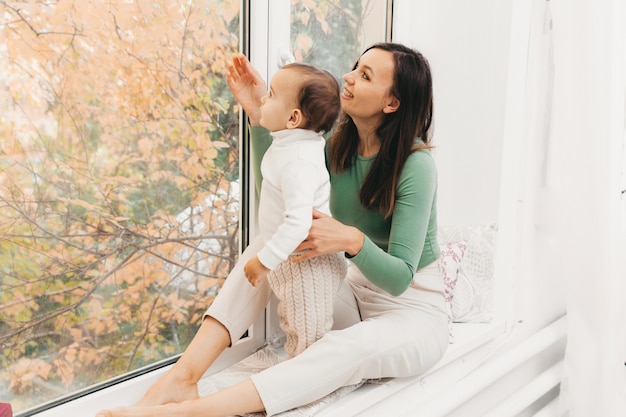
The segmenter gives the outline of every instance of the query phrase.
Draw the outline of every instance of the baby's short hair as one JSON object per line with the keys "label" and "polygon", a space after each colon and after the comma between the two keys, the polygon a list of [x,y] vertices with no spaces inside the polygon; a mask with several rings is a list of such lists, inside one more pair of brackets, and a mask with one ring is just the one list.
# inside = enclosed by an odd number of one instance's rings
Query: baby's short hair
{"label": "baby's short hair", "polygon": [[296,97],[298,105],[306,120],[305,125],[301,127],[318,132],[327,132],[331,130],[335,123],[339,114],[341,106],[340,101],[340,89],[339,84],[334,76],[329,72],[304,63],[292,63],[281,68],[283,69],[296,71],[303,77],[298,84],[299,90]]}

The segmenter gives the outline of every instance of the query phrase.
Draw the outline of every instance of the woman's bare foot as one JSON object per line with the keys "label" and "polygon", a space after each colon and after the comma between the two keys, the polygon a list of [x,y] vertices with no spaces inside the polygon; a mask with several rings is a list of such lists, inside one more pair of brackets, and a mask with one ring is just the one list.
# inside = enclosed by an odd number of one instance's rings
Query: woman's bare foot
{"label": "woman's bare foot", "polygon": [[178,403],[189,400],[194,400],[199,398],[197,388],[197,384],[181,379],[170,372],[159,379],[156,383],[152,385],[136,405],[139,407],[155,406],[170,403]]}
{"label": "woman's bare foot", "polygon": [[[244,412],[263,410],[263,404],[251,381],[239,384],[232,390],[227,389],[204,398],[200,400],[197,389],[197,382],[213,362],[231,342],[229,331],[219,322],[211,317],[207,316],[185,352],[167,373],[160,377],[147,391],[135,406],[101,410],[96,413],[96,417],[118,417],[201,416],[205,417],[230,416],[243,407]],[[248,401],[242,402],[242,397]],[[229,396],[229,392],[235,394]]]}
{"label": "woman's bare foot", "polygon": [[196,384],[179,379],[171,373],[167,373],[154,384],[148,390],[135,406],[101,410],[96,413],[96,417],[147,417],[168,416],[177,415],[172,413],[171,409],[173,405],[184,402],[188,400],[194,400],[199,398]]}

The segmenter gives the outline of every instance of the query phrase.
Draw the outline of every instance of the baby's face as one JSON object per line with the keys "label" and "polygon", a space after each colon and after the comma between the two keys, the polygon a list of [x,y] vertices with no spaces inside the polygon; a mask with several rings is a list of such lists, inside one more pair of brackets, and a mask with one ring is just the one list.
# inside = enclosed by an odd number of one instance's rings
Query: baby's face
{"label": "baby's face", "polygon": [[270,83],[270,88],[268,93],[262,99],[260,125],[271,131],[276,131],[288,128],[290,120],[292,120],[293,113],[297,108],[297,104],[296,97],[298,85],[296,72],[288,69],[281,69],[275,74]]}

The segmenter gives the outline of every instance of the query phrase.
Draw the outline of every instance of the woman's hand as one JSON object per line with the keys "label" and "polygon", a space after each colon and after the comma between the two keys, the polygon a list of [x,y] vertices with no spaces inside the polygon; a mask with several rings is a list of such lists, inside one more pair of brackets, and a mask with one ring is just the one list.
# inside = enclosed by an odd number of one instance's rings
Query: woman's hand
{"label": "woman's hand", "polygon": [[246,113],[252,126],[259,126],[261,99],[267,92],[267,87],[265,82],[260,75],[243,54],[235,54],[232,59],[232,63],[229,65],[228,72],[226,79],[228,85],[235,98],[242,107]]}
{"label": "woman's hand", "polygon": [[298,247],[295,251],[306,251],[298,256],[291,258],[294,262],[299,262],[313,257],[332,253],[345,251],[348,255],[353,256],[357,254],[362,248],[364,241],[364,235],[357,228],[345,225],[333,218],[316,210],[313,210],[313,222],[307,238]]}

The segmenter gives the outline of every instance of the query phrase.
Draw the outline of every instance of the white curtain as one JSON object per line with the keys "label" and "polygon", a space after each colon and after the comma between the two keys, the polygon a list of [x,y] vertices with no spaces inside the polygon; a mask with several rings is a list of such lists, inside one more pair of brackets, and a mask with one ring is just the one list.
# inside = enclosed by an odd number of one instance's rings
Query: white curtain
{"label": "white curtain", "polygon": [[561,410],[568,410],[569,417],[626,417],[626,290],[626,195],[623,191],[626,187],[625,127],[626,99],[626,5],[624,0],[550,0],[553,34],[554,89],[550,141],[550,151],[559,168],[553,169],[556,194],[557,227],[561,254],[559,264],[566,279],[568,330],[565,364],[565,375],[561,388]]}

